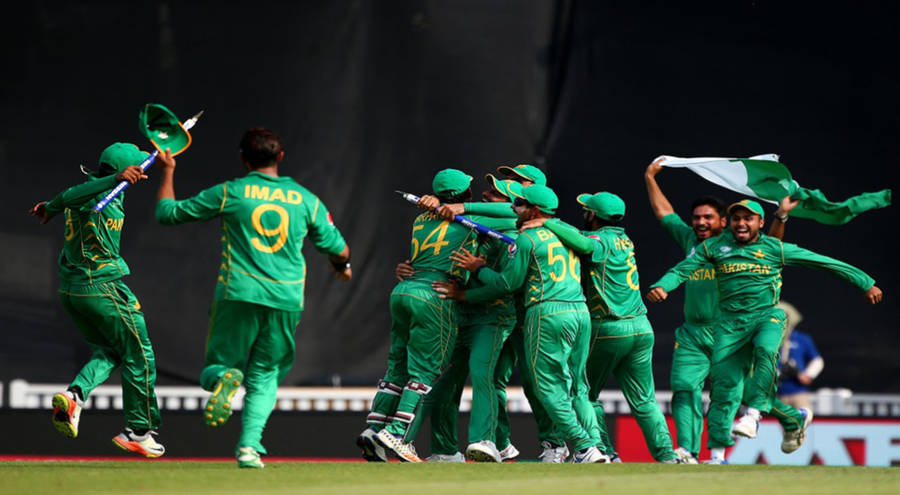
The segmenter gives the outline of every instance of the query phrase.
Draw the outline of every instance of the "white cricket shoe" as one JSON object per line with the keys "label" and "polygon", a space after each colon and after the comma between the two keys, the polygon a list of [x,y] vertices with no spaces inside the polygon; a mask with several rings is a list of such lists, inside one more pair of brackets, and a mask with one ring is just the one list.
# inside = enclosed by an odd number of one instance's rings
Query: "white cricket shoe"
{"label": "white cricket shoe", "polygon": [[264,464],[261,460],[260,454],[252,447],[240,447],[236,457],[239,468],[264,468]]}
{"label": "white cricket shoe", "polygon": [[151,430],[143,435],[138,435],[130,428],[125,427],[122,432],[112,439],[113,443],[124,450],[130,451],[149,458],[154,458],[162,456],[165,451],[164,446],[156,441],[154,437],[158,432]]}
{"label": "white cricket shoe", "polygon": [[799,449],[805,441],[806,431],[813,419],[813,414],[811,410],[807,408],[800,408],[799,411],[803,419],[802,425],[797,429],[789,431],[785,430],[783,434],[783,441],[781,445],[781,450],[785,453],[791,453]]}
{"label": "white cricket shoe", "polygon": [[594,446],[587,448],[583,453],[576,453],[572,458],[572,463],[610,463],[610,458],[604,454]]}
{"label": "white cricket shoe", "polygon": [[466,458],[475,462],[501,462],[501,458],[500,453],[493,441],[488,440],[481,441],[469,444],[466,450]]}
{"label": "white cricket shoe", "polygon": [[366,428],[357,438],[356,443],[358,447],[360,447],[363,452],[363,458],[369,462],[388,462],[388,456],[386,450],[375,440],[376,432],[371,428]]}
{"label": "white cricket shoe", "polygon": [[516,458],[521,454],[518,450],[513,444],[509,444],[507,447],[500,451],[500,457],[501,461],[506,461],[511,460]]}
{"label": "white cricket shoe", "polygon": [[460,452],[455,452],[457,453],[451,455],[447,454],[433,454],[424,460],[425,462],[440,463],[465,463],[466,459],[465,455]]}
{"label": "white cricket shoe", "polygon": [[682,447],[678,447],[674,451],[678,457],[682,464],[698,464],[698,460],[686,449]]}
{"label": "white cricket shoe", "polygon": [[544,463],[564,463],[569,454],[569,450],[565,444],[561,446],[557,446],[547,441],[542,441],[540,444],[542,451],[538,458]]}
{"label": "white cricket shoe", "polygon": [[759,422],[759,419],[749,414],[744,414],[738,421],[732,429],[732,434],[752,439],[756,439]]}
{"label": "white cricket shoe", "polygon": [[408,462],[419,463],[424,462],[418,456],[414,448],[411,443],[403,442],[401,438],[393,435],[385,429],[381,429],[375,436],[375,440],[388,450],[394,453],[401,461]]}

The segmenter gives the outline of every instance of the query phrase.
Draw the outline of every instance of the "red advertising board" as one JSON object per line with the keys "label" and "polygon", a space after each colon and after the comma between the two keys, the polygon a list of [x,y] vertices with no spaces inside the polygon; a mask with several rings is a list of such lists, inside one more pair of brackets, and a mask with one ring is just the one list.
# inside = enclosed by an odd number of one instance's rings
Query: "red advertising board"
{"label": "red advertising board", "polygon": [[[807,440],[799,450],[790,454],[781,453],[782,430],[777,421],[770,419],[761,421],[756,440],[736,437],[736,444],[727,451],[727,460],[733,464],[752,464],[807,465],[811,464],[885,466],[900,465],[900,419],[844,418],[821,418],[815,420],[807,432]],[[621,415],[616,417],[615,443],[618,452],[624,462],[653,462],[640,429],[633,416]],[[710,458],[706,446],[706,430],[704,429],[700,459],[704,460]],[[676,437],[674,423],[671,417],[667,417],[667,422],[674,441]]]}

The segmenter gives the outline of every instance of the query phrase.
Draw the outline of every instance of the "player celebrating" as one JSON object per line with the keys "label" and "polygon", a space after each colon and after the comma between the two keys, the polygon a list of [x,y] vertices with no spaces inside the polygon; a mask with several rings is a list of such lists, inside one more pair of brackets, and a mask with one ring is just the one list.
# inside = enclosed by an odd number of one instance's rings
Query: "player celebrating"
{"label": "player celebrating", "polygon": [[656,460],[666,463],[679,463],[678,457],[672,448],[672,442],[665,420],[656,400],[652,371],[653,329],[646,315],[647,311],[641,299],[637,267],[634,255],[634,245],[620,224],[625,212],[625,204],[619,196],[608,192],[601,192],[594,194],[580,194],[576,199],[583,207],[587,230],[582,232],[557,219],[546,220],[539,219],[525,226],[542,224],[560,238],[563,243],[581,254],[589,279],[583,281],[591,314],[591,345],[587,365],[588,384],[606,453],[616,456],[606,428],[602,403],[597,397],[611,375],[615,375],[632,412],[640,427],[652,455]]}
{"label": "player celebrating", "polygon": [[245,132],[240,143],[240,158],[249,173],[243,177],[213,186],[186,200],[176,201],[174,190],[175,161],[168,151],[160,156],[162,179],[159,189],[156,217],[161,224],[173,225],[222,217],[222,261],[212,307],[204,368],[200,378],[201,386],[212,393],[203,410],[207,425],[214,427],[223,424],[231,414],[231,400],[242,382],[246,390],[242,420],[242,431],[236,450],[238,467],[259,468],[264,466],[259,456],[267,453],[261,442],[262,432],[275,404],[277,388],[293,364],[295,349],[294,333],[303,311],[306,269],[301,250],[304,238],[308,235],[316,249],[327,255],[338,278],[345,281],[351,278],[349,247],[333,223],[326,207],[314,194],[291,178],[279,175],[279,165],[284,155],[282,139],[268,129],[253,127]]}
{"label": "player celebrating", "polygon": [[155,391],[156,368],[154,355],[139,302],[122,280],[130,271],[120,253],[120,241],[124,220],[124,195],[119,195],[100,212],[93,212],[93,206],[120,181],[126,180],[133,184],[147,177],[138,165],[149,155],[131,143],[113,143],[101,153],[98,170],[89,176],[89,181],[65,190],[48,202],[40,202],[29,211],[44,224],[61,212],[65,215],[64,245],[59,258],[60,289],[59,294],[62,305],[93,351],[91,358],[65,392],[55,394],[52,399],[54,425],[64,436],[77,438],[81,409],[92,390],[105,381],[115,369],[122,367],[123,408],[126,422],[124,430],[111,440],[121,448],[148,457],[160,457],[166,449],[154,439],[161,422]]}
{"label": "player celebrating", "polygon": [[[463,249],[453,255],[455,263],[474,273],[481,282],[511,292],[524,288],[526,372],[531,373],[541,402],[556,426],[577,450],[572,462],[581,463],[609,462],[609,458],[598,449],[601,442],[594,412],[589,400],[584,368],[588,353],[590,320],[580,282],[580,264],[576,255],[564,246],[553,233],[543,228],[525,228],[523,224],[533,218],[552,218],[558,205],[557,195],[547,186],[533,185],[519,190],[511,189],[521,231],[516,241],[514,256],[499,273],[485,266],[484,260]],[[456,287],[437,287],[446,293],[446,297],[459,299],[462,293]]]}
{"label": "player celebrating", "polygon": [[[732,391],[744,382],[744,375],[752,363],[753,373],[746,379],[743,400],[748,407],[747,414],[735,425],[734,433],[754,439],[761,414],[770,412],[775,391],[776,360],[784,329],[785,313],[775,307],[781,292],[781,273],[785,266],[798,265],[827,271],[850,282],[865,292],[866,299],[874,305],[882,300],[882,293],[872,278],[857,268],[760,233],[764,214],[761,206],[753,200],[743,200],[728,207],[731,233],[706,240],[694,249],[694,253],[671,269],[651,287],[647,299],[658,303],[706,263],[712,263],[716,269],[721,314],[714,328],[715,341],[712,354],[711,377],[711,403],[708,415],[709,444],[713,463],[724,463],[724,449],[733,444],[730,425],[739,405]],[[809,423],[802,413],[789,406],[782,413],[790,417],[802,432]]]}

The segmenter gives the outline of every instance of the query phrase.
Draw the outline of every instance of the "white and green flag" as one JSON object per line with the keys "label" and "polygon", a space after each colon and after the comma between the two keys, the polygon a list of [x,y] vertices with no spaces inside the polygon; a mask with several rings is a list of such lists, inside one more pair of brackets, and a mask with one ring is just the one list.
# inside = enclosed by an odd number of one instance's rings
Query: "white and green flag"
{"label": "white and green flag", "polygon": [[771,203],[778,204],[781,199],[789,195],[801,203],[791,212],[792,216],[812,219],[824,224],[839,225],[846,223],[861,213],[870,210],[884,207],[891,204],[891,189],[886,189],[881,191],[861,194],[840,202],[829,201],[820,190],[812,190],[801,187],[792,177],[786,166],[779,162],[779,156],[774,154],[767,154],[744,158],[722,158],[714,157],[692,158],[682,158],[663,155],[660,165],[668,167],[689,169],[707,180],[727,189]]}

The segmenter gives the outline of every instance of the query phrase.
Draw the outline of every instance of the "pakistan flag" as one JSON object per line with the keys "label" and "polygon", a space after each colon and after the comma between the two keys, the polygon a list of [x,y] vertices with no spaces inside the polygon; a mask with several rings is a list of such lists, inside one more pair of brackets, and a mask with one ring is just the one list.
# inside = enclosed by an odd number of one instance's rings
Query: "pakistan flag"
{"label": "pakistan flag", "polygon": [[864,193],[839,202],[828,200],[823,192],[817,189],[807,189],[799,185],[792,177],[787,167],[778,161],[780,156],[773,154],[767,154],[744,158],[719,158],[715,157],[685,158],[662,156],[661,166],[677,168],[687,168],[711,182],[736,192],[776,204],[787,195],[800,202],[796,208],[791,212],[791,216],[812,219],[824,224],[840,225],[848,222],[861,213],[891,205],[891,189],[886,189],[876,192]]}

